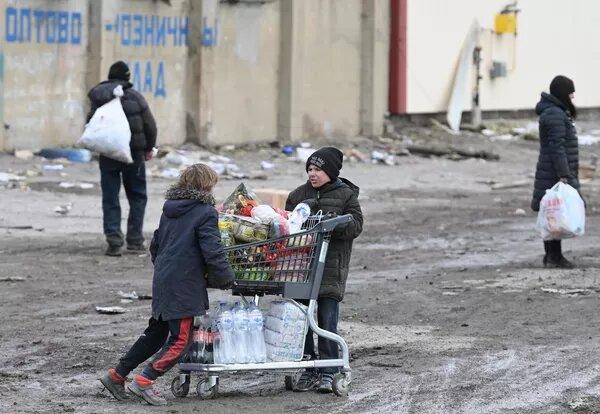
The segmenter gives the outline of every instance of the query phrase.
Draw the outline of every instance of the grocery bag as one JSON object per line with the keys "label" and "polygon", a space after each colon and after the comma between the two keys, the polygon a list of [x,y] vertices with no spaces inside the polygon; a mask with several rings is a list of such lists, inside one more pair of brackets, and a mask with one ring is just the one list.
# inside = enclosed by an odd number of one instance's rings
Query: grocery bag
{"label": "grocery bag", "polygon": [[118,85],[113,92],[115,98],[98,108],[86,126],[83,134],[77,142],[78,145],[98,153],[109,158],[126,163],[133,163],[130,147],[131,133],[130,127],[122,106],[120,99],[123,95],[122,85]]}
{"label": "grocery bag", "polygon": [[547,191],[540,203],[536,226],[541,235],[544,240],[559,240],[583,235],[585,230],[585,206],[583,201],[577,190],[565,183],[560,182]]}

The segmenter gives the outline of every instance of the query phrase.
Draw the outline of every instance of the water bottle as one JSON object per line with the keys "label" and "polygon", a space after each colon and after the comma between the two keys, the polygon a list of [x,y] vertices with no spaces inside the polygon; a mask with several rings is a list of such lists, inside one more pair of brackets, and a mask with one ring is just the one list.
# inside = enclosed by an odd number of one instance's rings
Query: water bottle
{"label": "water bottle", "polygon": [[266,350],[263,325],[263,314],[257,306],[252,303],[249,308],[249,322],[250,352],[251,362],[257,363],[266,362]]}
{"label": "water bottle", "polygon": [[213,357],[214,363],[219,364],[224,364],[223,349],[221,341],[221,315],[223,311],[227,306],[226,302],[220,301],[215,309],[214,309],[210,318],[211,322],[211,328],[213,347]]}
{"label": "water bottle", "polygon": [[233,316],[232,311],[225,307],[221,313],[219,319],[218,327],[219,331],[219,352],[222,364],[235,363],[238,358],[237,355],[237,351],[233,341],[234,327]]}
{"label": "water bottle", "polygon": [[249,363],[248,334],[248,315],[244,307],[238,302],[233,309],[234,343],[236,350],[236,355],[235,362],[240,363]]}
{"label": "water bottle", "polygon": [[310,207],[305,203],[299,203],[294,209],[290,216],[289,221],[289,233],[294,234],[300,232],[303,224],[304,224],[310,215],[311,211]]}

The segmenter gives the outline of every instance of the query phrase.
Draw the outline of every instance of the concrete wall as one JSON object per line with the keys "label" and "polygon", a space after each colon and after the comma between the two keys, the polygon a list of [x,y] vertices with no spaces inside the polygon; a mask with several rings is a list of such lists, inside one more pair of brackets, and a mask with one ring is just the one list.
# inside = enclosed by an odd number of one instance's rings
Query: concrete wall
{"label": "concrete wall", "polygon": [[[447,108],[448,100],[461,47],[473,18],[477,19],[484,29],[480,42],[484,60],[482,65],[481,102],[483,110],[531,109],[535,104],[541,91],[546,90],[553,76],[563,74],[574,79],[577,91],[576,104],[583,107],[600,106],[600,83],[597,78],[600,68],[600,46],[592,40],[600,37],[600,27],[596,23],[600,17],[600,2],[581,0],[525,0],[519,1],[518,36],[492,34],[494,16],[509,2],[505,0],[458,0],[451,2],[444,0],[409,0],[408,6],[407,107],[409,113],[444,112]],[[508,77],[491,80],[488,74],[492,59],[507,62]],[[468,100],[465,107],[471,108]]]}
{"label": "concrete wall", "polygon": [[86,94],[91,87],[107,77],[109,67],[115,60],[124,60],[130,64],[134,86],[146,97],[157,120],[159,145],[182,143],[186,140],[211,145],[234,143],[301,140],[316,137],[342,137],[360,134],[374,135],[381,134],[387,99],[389,4],[387,0],[276,0],[231,3],[218,0],[171,0],[171,7],[160,0],[0,0],[0,7],[8,24],[0,41],[0,118],[10,127],[0,133],[0,150],[73,145],[81,133],[88,106]]}
{"label": "concrete wall", "polygon": [[87,0],[58,1],[5,0],[0,2],[3,13],[3,30],[1,43],[4,57],[3,89],[0,93],[0,99],[3,103],[3,118],[6,126],[1,143],[6,148],[38,148],[48,141],[61,145],[69,145],[81,130],[83,118],[86,110],[85,89],[87,34],[86,30],[87,14]]}

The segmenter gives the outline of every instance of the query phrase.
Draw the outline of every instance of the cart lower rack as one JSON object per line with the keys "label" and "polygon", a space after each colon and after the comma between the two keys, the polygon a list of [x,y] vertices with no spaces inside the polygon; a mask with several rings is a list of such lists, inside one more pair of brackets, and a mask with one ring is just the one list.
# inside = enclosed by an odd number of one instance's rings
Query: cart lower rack
{"label": "cart lower rack", "polygon": [[299,233],[275,239],[229,247],[225,249],[236,275],[236,286],[231,290],[234,295],[259,297],[265,295],[277,295],[292,300],[308,300],[308,308],[304,310],[310,330],[318,336],[336,342],[342,354],[339,359],[326,359],[237,364],[211,364],[187,362],[178,363],[180,374],[175,378],[170,386],[175,397],[185,397],[189,393],[192,372],[200,377],[196,389],[198,397],[202,399],[212,398],[218,393],[219,379],[222,375],[245,372],[262,372],[269,371],[286,373],[285,382],[286,389],[293,390],[299,373],[306,369],[339,368],[339,372],[334,377],[332,386],[335,394],[339,396],[347,395],[351,379],[351,371],[349,363],[349,349],[344,339],[338,335],[320,328],[315,318],[316,301],[321,283],[327,252],[332,231],[339,225],[344,225],[352,220],[350,214],[333,218],[325,218]]}

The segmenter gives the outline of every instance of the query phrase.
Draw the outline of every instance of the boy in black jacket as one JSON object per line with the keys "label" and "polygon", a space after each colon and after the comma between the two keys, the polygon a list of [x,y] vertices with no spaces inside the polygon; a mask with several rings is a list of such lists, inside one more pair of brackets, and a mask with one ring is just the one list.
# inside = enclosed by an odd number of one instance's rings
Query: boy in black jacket
{"label": "boy in black jacket", "polygon": [[192,340],[193,318],[206,312],[209,306],[207,287],[227,288],[234,282],[234,275],[224,252],[218,228],[218,214],[214,207],[215,203],[212,192],[218,178],[216,173],[206,165],[196,163],[182,173],[178,183],[170,188],[167,192],[159,227],[154,233],[150,249],[154,266],[152,316],[144,333],[120,360],[116,368],[112,368],[100,380],[118,401],[128,398],[125,388],[125,381],[128,374],[147,359],[154,355],[153,360],[126,386],[129,391],[152,405],[165,405],[166,401],[153,387],[154,381],[175,365],[188,350]]}
{"label": "boy in black jacket", "polygon": [[[312,154],[307,161],[306,166],[309,181],[291,192],[286,203],[286,210],[290,211],[301,202],[308,203],[313,213],[320,210],[325,214],[343,215],[348,214],[352,215],[352,221],[344,225],[336,227],[332,234],[319,293],[317,316],[319,327],[337,334],[337,325],[339,313],[339,303],[343,299],[353,241],[362,232],[363,218],[361,208],[358,200],[359,188],[345,178],[338,178],[343,161],[343,153],[335,147],[324,147]],[[319,372],[307,371],[303,373],[296,386],[295,391],[306,391],[317,388],[319,392],[328,393],[332,392],[333,375],[338,370],[327,368]],[[320,359],[338,359],[339,351],[337,344],[324,338],[319,338],[318,347]],[[305,345],[305,353],[316,359],[313,335],[309,330]]]}

